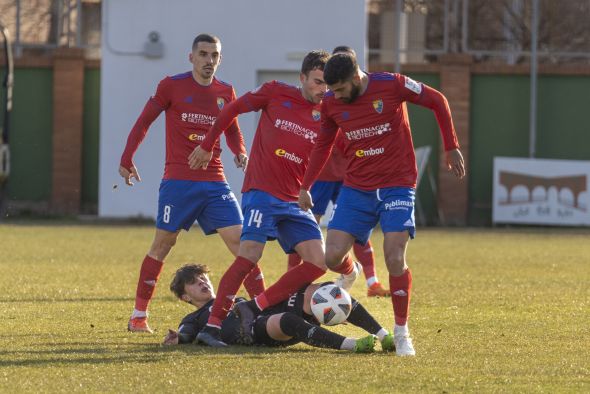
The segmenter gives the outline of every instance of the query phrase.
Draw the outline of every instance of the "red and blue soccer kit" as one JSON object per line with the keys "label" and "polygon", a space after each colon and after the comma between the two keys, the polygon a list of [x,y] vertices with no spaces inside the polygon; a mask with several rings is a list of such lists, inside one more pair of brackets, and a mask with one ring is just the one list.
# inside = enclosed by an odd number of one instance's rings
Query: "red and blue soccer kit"
{"label": "red and blue soccer kit", "polygon": [[251,240],[263,243],[268,239],[277,238],[285,252],[291,253],[299,242],[314,239],[322,239],[321,232],[312,214],[300,209],[297,202],[301,183],[308,163],[310,153],[317,139],[320,126],[320,106],[305,100],[299,88],[275,80],[264,84],[255,90],[244,95],[229,105],[215,124],[212,131],[206,138],[201,147],[207,151],[231,119],[241,113],[262,110],[261,116],[253,142],[249,161],[242,190],[244,194],[242,201],[244,220],[241,240]]}
{"label": "red and blue soccer kit", "polygon": [[459,148],[446,99],[437,91],[400,74],[382,73],[370,73],[366,91],[350,104],[337,99],[330,92],[325,96],[322,105],[322,129],[303,182],[302,187],[308,189],[320,172],[339,128],[345,139],[345,156],[349,159],[344,180],[344,185],[337,200],[335,213],[328,228],[344,231],[354,236],[358,242],[365,243],[374,227],[379,221],[384,232],[408,231],[413,238],[415,229],[414,218],[414,197],[417,175],[416,161],[406,105],[406,101],[434,110],[442,135],[446,151]]}
{"label": "red and blue soccer kit", "polygon": [[347,163],[347,159],[344,155],[344,140],[341,133],[338,133],[332,152],[327,162],[311,188],[310,192],[314,204],[311,210],[314,215],[323,216],[326,212],[329,202],[335,203],[341,188]]}
{"label": "red and blue soccer kit", "polygon": [[[191,170],[187,162],[189,154],[201,142],[223,107],[235,99],[235,94],[232,86],[215,78],[209,86],[202,86],[194,80],[191,71],[163,79],[159,84],[155,95],[150,98],[130,134],[121,159],[121,166],[129,169],[133,164],[133,155],[146,135],[149,127],[163,110],[166,115],[166,157],[164,174],[159,193],[157,228],[173,232],[183,228],[187,231],[197,219],[205,234],[210,234],[221,228],[242,223],[242,217],[236,198],[226,182],[220,157],[221,149],[218,141],[212,148],[213,157],[207,169]],[[245,146],[237,122],[233,121],[225,133],[228,145],[234,154],[246,153]]]}
{"label": "red and blue soccer kit", "polygon": [[[296,245],[304,241],[322,239],[322,234],[311,212],[303,211],[297,203],[302,179],[306,170],[311,150],[317,139],[320,126],[320,106],[306,100],[299,88],[276,81],[266,83],[229,104],[220,114],[212,129],[200,146],[208,152],[220,134],[239,113],[262,110],[253,144],[244,183],[242,203],[244,215],[244,222],[241,240],[264,243],[269,239],[277,238],[285,252],[291,253]],[[233,298],[245,277],[257,264],[239,255],[220,281],[218,292],[208,323],[209,327],[219,327],[233,303]],[[324,270],[309,262],[304,263],[283,275],[276,283],[255,299],[260,310],[282,301],[299,288],[323,275]]]}

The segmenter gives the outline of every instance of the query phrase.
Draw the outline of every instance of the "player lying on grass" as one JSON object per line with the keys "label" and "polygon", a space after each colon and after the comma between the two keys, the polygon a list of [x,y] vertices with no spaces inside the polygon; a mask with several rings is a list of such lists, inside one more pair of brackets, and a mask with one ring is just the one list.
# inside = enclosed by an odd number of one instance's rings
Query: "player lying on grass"
{"label": "player lying on grass", "polygon": [[[302,342],[312,346],[358,352],[372,352],[378,338],[384,351],[394,351],[393,336],[378,323],[357,300],[352,299],[352,307],[348,322],[363,329],[372,335],[360,339],[345,337],[320,327],[313,315],[310,306],[311,295],[321,284],[311,284],[304,287],[285,301],[263,311],[254,321],[251,328],[252,332],[245,335],[241,329],[240,320],[232,310],[222,324],[221,338],[226,344],[259,345],[276,347],[287,346]],[[198,333],[207,322],[215,296],[215,291],[209,279],[207,265],[188,264],[178,269],[169,288],[179,299],[195,306],[198,310],[185,316],[177,331],[170,330],[164,340],[164,345],[182,344],[194,342]]]}

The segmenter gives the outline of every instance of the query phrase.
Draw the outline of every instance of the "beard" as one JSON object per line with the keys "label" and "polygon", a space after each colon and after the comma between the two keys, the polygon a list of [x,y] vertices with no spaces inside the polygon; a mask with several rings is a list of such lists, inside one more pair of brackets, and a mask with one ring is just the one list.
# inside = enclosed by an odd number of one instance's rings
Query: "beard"
{"label": "beard", "polygon": [[343,98],[341,100],[347,104],[349,104],[355,101],[358,97],[360,93],[360,86],[358,86],[353,83],[351,88],[350,95],[349,97]]}

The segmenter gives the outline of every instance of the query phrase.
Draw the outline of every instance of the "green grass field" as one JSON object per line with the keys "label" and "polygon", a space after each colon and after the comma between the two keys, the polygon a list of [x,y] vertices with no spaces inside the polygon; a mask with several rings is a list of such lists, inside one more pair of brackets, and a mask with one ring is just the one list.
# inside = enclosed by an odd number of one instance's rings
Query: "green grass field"
{"label": "green grass field", "polygon": [[[185,262],[201,262],[210,265],[214,285],[232,259],[218,237],[203,237],[197,228],[180,236],[179,243],[168,258],[150,312],[155,335],[129,334],[125,327],[132,308],[139,265],[154,235],[152,226],[28,225],[0,225],[0,392],[46,392],[69,391],[114,392],[335,392],[339,393],[400,392],[590,392],[590,231],[559,229],[477,230],[421,230],[409,246],[408,261],[413,271],[414,285],[410,323],[417,354],[416,358],[398,358],[390,354],[357,355],[299,345],[285,349],[239,347],[217,350],[194,345],[165,348],[158,345],[169,327],[174,328],[191,307],[176,301],[167,288],[173,271]],[[363,280],[357,282],[351,291],[386,327],[392,328],[392,308],[389,299],[367,299]],[[286,260],[276,243],[269,243],[261,264],[269,284],[276,280],[286,267]],[[380,231],[373,235],[381,279],[387,283],[382,256]],[[338,332],[357,337],[365,334],[352,326],[337,326]]]}

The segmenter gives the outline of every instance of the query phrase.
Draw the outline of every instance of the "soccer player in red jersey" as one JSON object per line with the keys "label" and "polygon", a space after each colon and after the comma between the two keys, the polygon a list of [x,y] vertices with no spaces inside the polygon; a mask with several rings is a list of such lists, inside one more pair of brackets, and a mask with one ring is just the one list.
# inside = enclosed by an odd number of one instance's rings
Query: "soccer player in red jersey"
{"label": "soccer player in red jersey", "polygon": [[[196,219],[206,235],[218,232],[233,255],[237,255],[241,231],[242,217],[236,198],[226,182],[220,157],[221,150],[218,142],[213,147],[213,159],[207,169],[191,170],[186,161],[187,156],[201,141],[223,107],[235,99],[235,93],[232,86],[217,79],[215,73],[221,61],[221,43],[217,37],[207,34],[200,34],[194,39],[189,59],[193,67],[192,71],[165,78],[159,84],[154,96],[149,99],[130,133],[121,159],[119,172],[129,186],[133,185],[132,178],[140,182],[139,172],[133,162],[133,157],[153,121],[164,111],[166,115],[166,159],[163,179],[160,187],[155,237],[141,267],[136,294],[135,307],[128,324],[128,330],[134,332],[152,332],[147,322],[147,311],[163,266],[164,260],[175,243],[181,229],[189,230]],[[247,161],[245,146],[236,120],[229,126],[225,134],[228,145],[235,155],[236,166],[245,168]],[[245,285],[250,295],[255,296],[264,290],[263,278],[259,270],[254,270],[246,280]]]}
{"label": "soccer player in red jersey", "polygon": [[[334,204],[338,195],[343,182],[345,169],[348,161],[344,155],[344,149],[345,143],[341,133],[339,133],[333,150],[326,164],[311,188],[310,192],[314,203],[314,205],[311,210],[318,223],[324,215],[330,201]],[[367,290],[367,297],[373,297],[379,296],[383,297],[391,295],[389,290],[384,288],[378,280],[375,268],[375,260],[372,246],[370,238],[364,246],[356,242],[353,245],[354,254],[360,263],[366,278]],[[353,285],[356,275],[341,275],[336,281],[337,285],[347,290]],[[296,253],[288,254],[288,270],[301,263],[301,258]],[[351,47],[345,46],[338,46],[333,49],[332,54],[341,53],[349,53],[356,56],[355,52]],[[360,271],[360,267],[355,267],[355,269]]]}
{"label": "soccer player in red jersey", "polygon": [[465,175],[465,166],[456,136],[447,100],[441,93],[404,75],[387,73],[364,73],[359,69],[355,57],[350,54],[343,53],[332,56],[324,70],[324,78],[331,91],[324,98],[322,105],[322,126],[319,138],[311,155],[310,162],[302,184],[299,200],[302,209],[310,209],[313,205],[309,190],[327,159],[339,128],[346,140],[345,154],[349,160],[343,186],[337,200],[337,208],[329,225],[326,243],[326,263],[328,267],[339,265],[354,241],[366,242],[375,226],[380,223],[384,236],[384,253],[387,266],[395,320],[394,339],[397,354],[401,356],[414,356],[415,352],[407,325],[412,279],[405,257],[408,240],[415,236],[414,204],[417,170],[406,105],[406,101],[431,109],[435,113],[443,139],[448,167],[459,179]]}
{"label": "soccer player in red jersey", "polygon": [[[286,299],[303,285],[311,283],[326,272],[323,238],[318,225],[311,213],[300,208],[297,201],[304,173],[307,167],[309,155],[318,135],[320,122],[320,103],[326,90],[326,85],[323,79],[323,67],[330,55],[324,51],[311,51],[303,60],[300,76],[301,88],[275,81],[269,82],[244,95],[224,108],[203,143],[193,151],[189,158],[191,168],[205,167],[211,154],[210,150],[219,135],[238,114],[261,110],[262,112],[251,150],[251,155],[242,190],[243,194],[242,205],[245,219],[238,256],[221,279],[216,300],[206,326],[199,334],[197,339],[212,346],[225,346],[220,337],[221,324],[232,306],[235,295],[244,277],[257,263],[261,257],[267,240],[276,238],[286,253],[296,252],[303,258],[303,263],[288,271],[272,286],[252,301],[236,304],[236,310],[246,331],[255,314]],[[351,259],[347,263],[332,269],[337,272],[348,274],[355,270]]]}

